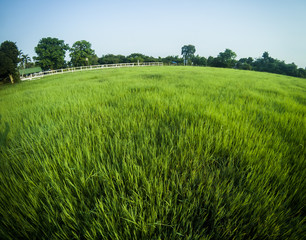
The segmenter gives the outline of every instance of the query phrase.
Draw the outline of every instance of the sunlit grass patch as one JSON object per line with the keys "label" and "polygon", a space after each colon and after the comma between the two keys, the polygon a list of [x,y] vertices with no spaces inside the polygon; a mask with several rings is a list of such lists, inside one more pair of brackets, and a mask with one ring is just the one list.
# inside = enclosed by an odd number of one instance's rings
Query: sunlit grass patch
{"label": "sunlit grass patch", "polygon": [[0,239],[230,239],[303,239],[305,235],[306,170],[305,166],[306,114],[305,80],[271,74],[223,69],[182,67],[152,67],[132,69],[112,69],[59,75],[12,86],[0,86],[0,138]]}

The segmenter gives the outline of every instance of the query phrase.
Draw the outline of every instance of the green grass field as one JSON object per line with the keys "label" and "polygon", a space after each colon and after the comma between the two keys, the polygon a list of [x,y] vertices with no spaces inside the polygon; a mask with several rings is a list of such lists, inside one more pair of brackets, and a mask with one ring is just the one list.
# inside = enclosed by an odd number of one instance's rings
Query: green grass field
{"label": "green grass field", "polygon": [[50,76],[39,80],[12,85],[0,86],[0,199],[0,239],[191,239],[306,239],[306,162],[306,80],[302,79],[264,73],[226,69],[186,67],[148,67],[143,68],[110,69]]}

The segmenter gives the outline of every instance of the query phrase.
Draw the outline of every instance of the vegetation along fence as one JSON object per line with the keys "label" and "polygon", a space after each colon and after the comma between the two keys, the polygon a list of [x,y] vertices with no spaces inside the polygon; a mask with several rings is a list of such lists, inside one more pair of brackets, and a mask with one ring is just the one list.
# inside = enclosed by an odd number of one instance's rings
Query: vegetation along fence
{"label": "vegetation along fence", "polygon": [[86,66],[74,67],[62,69],[54,70],[43,71],[38,73],[31,74],[27,76],[21,78],[22,81],[27,80],[31,80],[43,77],[49,75],[61,74],[71,72],[81,71],[92,70],[108,68],[112,68],[131,67],[135,67],[140,66],[138,67],[149,66],[163,66],[163,62],[143,62],[141,63],[128,63],[108,64],[98,65]]}

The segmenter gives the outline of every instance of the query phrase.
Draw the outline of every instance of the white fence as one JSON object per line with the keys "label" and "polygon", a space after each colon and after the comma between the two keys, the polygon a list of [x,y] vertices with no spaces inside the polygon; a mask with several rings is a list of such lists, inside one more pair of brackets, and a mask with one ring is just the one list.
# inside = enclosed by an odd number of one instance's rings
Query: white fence
{"label": "white fence", "polygon": [[114,68],[131,67],[135,67],[154,66],[163,66],[163,62],[145,62],[141,63],[127,63],[109,64],[97,65],[87,66],[75,67],[62,69],[45,71],[37,73],[31,74],[30,75],[25,77],[21,77],[21,81],[37,79],[48,75],[62,74],[64,73],[80,71],[95,70],[99,69]]}

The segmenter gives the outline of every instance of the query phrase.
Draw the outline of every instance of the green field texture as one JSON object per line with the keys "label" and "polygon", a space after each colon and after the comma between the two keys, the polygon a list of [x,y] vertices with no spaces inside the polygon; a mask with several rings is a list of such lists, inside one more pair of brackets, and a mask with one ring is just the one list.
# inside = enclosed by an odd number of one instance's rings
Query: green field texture
{"label": "green field texture", "polygon": [[205,239],[306,239],[306,226],[306,162],[306,80],[273,74],[227,69],[188,67],[138,67],[89,71],[50,76],[38,80],[0,86],[0,239]]}

